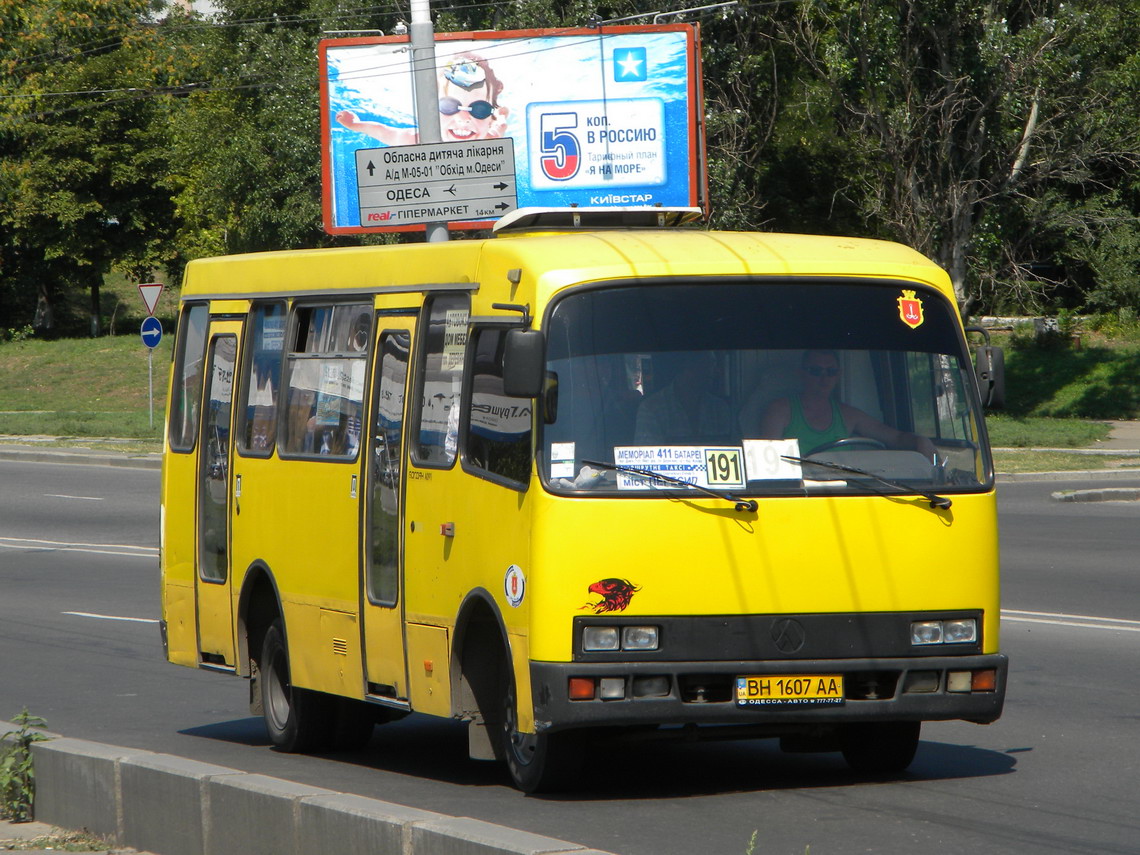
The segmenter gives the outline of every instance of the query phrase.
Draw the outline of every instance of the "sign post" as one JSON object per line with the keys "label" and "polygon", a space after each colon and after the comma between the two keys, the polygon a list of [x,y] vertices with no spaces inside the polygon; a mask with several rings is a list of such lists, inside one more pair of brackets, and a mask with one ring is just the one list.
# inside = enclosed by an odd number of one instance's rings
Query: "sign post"
{"label": "sign post", "polygon": [[154,428],[153,395],[153,350],[160,343],[163,333],[161,322],[154,316],[154,311],[164,286],[160,283],[147,283],[138,285],[141,295],[148,312],[148,316],[143,322],[140,329],[140,333],[143,344],[148,348],[148,389],[149,417],[150,429]]}

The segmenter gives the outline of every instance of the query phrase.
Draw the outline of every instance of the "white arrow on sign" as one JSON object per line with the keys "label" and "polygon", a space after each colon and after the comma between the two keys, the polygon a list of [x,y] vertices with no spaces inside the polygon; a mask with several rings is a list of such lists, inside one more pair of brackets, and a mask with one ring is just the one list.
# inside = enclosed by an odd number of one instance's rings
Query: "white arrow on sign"
{"label": "white arrow on sign", "polygon": [[153,315],[158,300],[165,286],[160,283],[146,283],[138,285],[140,293],[148,311],[148,315]]}

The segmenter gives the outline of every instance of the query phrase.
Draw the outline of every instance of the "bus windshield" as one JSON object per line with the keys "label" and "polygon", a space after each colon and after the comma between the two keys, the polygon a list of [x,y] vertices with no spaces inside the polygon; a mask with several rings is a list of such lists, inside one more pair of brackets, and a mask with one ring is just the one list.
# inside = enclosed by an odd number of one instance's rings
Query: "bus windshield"
{"label": "bus windshield", "polygon": [[657,473],[698,486],[754,495],[798,495],[978,491],[992,484],[992,471],[970,367],[952,304],[934,290],[904,282],[861,279],[820,282],[710,280],[590,287],[571,292],[553,306],[547,321],[547,375],[539,459],[544,483],[552,492],[594,496],[674,494],[683,489],[675,482],[640,473]]}

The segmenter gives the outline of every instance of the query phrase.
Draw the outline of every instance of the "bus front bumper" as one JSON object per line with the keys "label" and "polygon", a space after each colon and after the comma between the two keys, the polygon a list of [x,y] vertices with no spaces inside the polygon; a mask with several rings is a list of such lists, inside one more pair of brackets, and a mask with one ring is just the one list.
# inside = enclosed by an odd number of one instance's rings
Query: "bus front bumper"
{"label": "bus front bumper", "polygon": [[[686,724],[772,726],[774,734],[786,729],[853,722],[961,720],[990,724],[1002,714],[1009,660],[1003,653],[962,656],[809,660],[708,662],[531,663],[531,676],[536,730],[552,732],[571,728]],[[817,685],[819,678],[839,678],[839,692],[830,697],[756,698],[743,702],[738,700],[738,681],[751,679],[769,687],[800,685],[794,678],[812,678],[802,685]]]}

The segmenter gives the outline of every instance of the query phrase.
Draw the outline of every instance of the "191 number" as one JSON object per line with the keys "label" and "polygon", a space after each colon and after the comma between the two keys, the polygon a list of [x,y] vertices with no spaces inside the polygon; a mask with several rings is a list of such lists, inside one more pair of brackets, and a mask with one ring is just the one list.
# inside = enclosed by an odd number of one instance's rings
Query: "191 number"
{"label": "191 number", "polygon": [[741,453],[739,449],[707,449],[706,454],[706,476],[709,484],[719,486],[743,486],[744,482],[742,475],[741,462]]}

